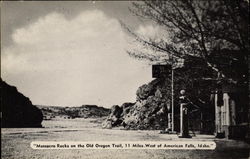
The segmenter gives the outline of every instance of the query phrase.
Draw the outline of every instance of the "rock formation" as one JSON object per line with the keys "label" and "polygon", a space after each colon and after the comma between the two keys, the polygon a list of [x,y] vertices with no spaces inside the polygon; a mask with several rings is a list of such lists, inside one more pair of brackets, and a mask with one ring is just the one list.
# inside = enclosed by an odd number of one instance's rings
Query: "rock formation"
{"label": "rock formation", "polygon": [[12,128],[17,127],[15,128],[22,127],[41,127],[41,123],[43,118],[42,116],[42,112],[36,107],[32,105],[31,101],[17,90],[16,87],[8,85],[8,84],[0,79],[1,83],[1,99],[2,117],[1,126],[3,127]]}
{"label": "rock formation", "polygon": [[118,126],[122,126],[126,129],[157,129],[157,130],[166,128],[167,116],[167,110],[166,105],[169,101],[170,97],[167,91],[170,89],[166,89],[166,85],[164,80],[159,79],[152,80],[153,81],[138,88],[137,93],[136,91],[137,98],[135,103],[125,103],[120,107],[116,105],[111,108],[111,113],[107,119],[103,123],[103,128],[110,128]]}
{"label": "rock formation", "polygon": [[[110,128],[118,126],[122,126],[126,129],[166,129],[168,121],[167,122],[168,111],[171,111],[166,108],[171,106],[171,75],[157,78],[150,82],[139,87],[136,93],[136,103],[125,104],[120,107],[113,107],[111,113],[107,119],[107,120],[103,122],[103,128]],[[209,133],[211,133],[213,129],[214,121],[214,105],[211,99],[211,92],[215,90],[213,84],[205,79],[212,76],[214,72],[205,66],[207,64],[198,58],[199,59],[193,58],[189,59],[185,59],[183,66],[177,67],[174,72],[174,125],[177,132],[180,126],[179,123],[180,116],[179,114],[180,110],[179,103],[180,90],[185,89],[186,91],[186,95],[191,102],[189,104],[190,118],[188,119],[192,120],[192,130],[198,130],[203,132],[209,130]],[[115,114],[112,112],[118,112],[121,114]],[[200,125],[204,125],[202,129]]]}
{"label": "rock formation", "polygon": [[76,118],[98,118],[106,116],[108,116],[110,112],[110,109],[109,109],[95,105],[83,105],[79,107],[71,107],[53,106],[46,106],[38,105],[37,107],[42,110],[42,112],[45,120],[46,119],[50,119],[58,117],[69,118],[69,119]]}

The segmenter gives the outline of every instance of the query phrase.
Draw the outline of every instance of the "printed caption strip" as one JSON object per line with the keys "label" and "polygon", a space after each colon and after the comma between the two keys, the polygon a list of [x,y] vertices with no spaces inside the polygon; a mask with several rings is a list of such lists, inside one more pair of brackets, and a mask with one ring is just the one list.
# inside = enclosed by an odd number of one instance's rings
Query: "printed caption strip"
{"label": "printed caption strip", "polygon": [[165,142],[159,141],[161,142],[153,141],[123,141],[110,141],[106,142],[102,141],[98,142],[87,142],[85,141],[81,142],[77,141],[77,142],[70,141],[66,142],[60,141],[34,141],[29,145],[34,149],[169,149],[176,150],[180,149],[189,150],[214,150],[216,147],[216,143],[212,141],[169,141]]}

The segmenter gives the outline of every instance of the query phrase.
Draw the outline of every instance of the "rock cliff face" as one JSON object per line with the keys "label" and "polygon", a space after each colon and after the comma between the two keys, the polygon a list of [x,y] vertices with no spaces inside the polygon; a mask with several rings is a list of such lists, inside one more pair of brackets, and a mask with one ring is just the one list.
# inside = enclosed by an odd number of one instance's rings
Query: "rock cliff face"
{"label": "rock cliff face", "polygon": [[12,128],[17,127],[15,128],[22,127],[41,127],[42,117],[42,113],[37,107],[33,106],[30,100],[22,94],[14,87],[9,85],[5,82],[0,79],[1,85],[1,101],[2,117],[1,126],[3,127]]}
{"label": "rock cliff face", "polygon": [[125,103],[120,107],[116,105],[111,108],[111,113],[107,119],[103,123],[103,128],[110,128],[118,126],[122,126],[126,129],[155,129],[157,130],[166,128],[167,116],[167,110],[166,106],[169,101],[170,97],[168,91],[167,93],[166,85],[164,81],[159,79],[156,79],[148,84],[143,85],[139,87],[136,93],[137,97],[137,101],[134,103]]}

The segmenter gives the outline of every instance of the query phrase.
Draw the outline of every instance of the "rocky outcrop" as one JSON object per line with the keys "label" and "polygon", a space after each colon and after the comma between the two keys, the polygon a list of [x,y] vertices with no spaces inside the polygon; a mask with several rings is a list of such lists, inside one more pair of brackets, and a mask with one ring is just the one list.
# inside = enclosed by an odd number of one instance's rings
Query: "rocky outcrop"
{"label": "rocky outcrop", "polygon": [[126,129],[162,129],[166,128],[167,116],[167,112],[166,105],[169,101],[170,97],[169,96],[170,93],[167,92],[166,85],[165,81],[158,79],[153,80],[153,81],[138,88],[137,93],[136,91],[137,98],[135,103],[125,103],[120,107],[116,105],[111,108],[111,113],[107,119],[103,123],[103,128],[110,128],[118,126],[122,126]]}
{"label": "rocky outcrop", "polygon": [[17,90],[16,87],[8,85],[7,83],[1,80],[1,99],[2,117],[1,126],[3,127],[12,128],[17,127],[15,128],[24,127],[41,127],[41,123],[43,118],[42,116],[42,112],[36,107],[32,105],[31,101]]}
{"label": "rocky outcrop", "polygon": [[[192,119],[192,129],[194,130],[205,131],[209,129],[213,131],[214,119],[214,106],[211,100],[211,92],[215,90],[214,86],[215,85],[205,79],[213,77],[214,72],[210,70],[212,69],[206,67],[206,63],[202,60],[194,58],[188,58],[184,60],[184,65],[179,67],[175,68],[174,75],[174,122],[176,131],[178,131],[180,126],[180,121],[179,123],[180,115],[179,95],[180,90],[185,89],[186,91],[186,95],[190,101],[189,105],[190,117],[189,115],[190,122]],[[109,128],[119,126],[121,126],[127,129],[165,129],[167,126],[168,120],[167,122],[168,111],[172,111],[167,109],[167,105],[171,106],[171,75],[164,77],[160,77],[150,82],[139,87],[136,93],[136,101],[134,104],[130,104],[126,107],[122,106],[114,109],[122,109],[121,113],[118,116],[111,113],[107,119],[103,124],[103,128]],[[201,125],[206,125],[206,129],[205,126],[201,129]],[[201,118],[201,113],[202,115],[202,121]]]}
{"label": "rocky outcrop", "polygon": [[107,121],[103,122],[102,127],[105,128],[110,128],[121,125],[123,121],[123,110],[124,110],[123,108],[118,106],[119,105],[116,105],[112,106],[110,114],[106,120]]}
{"label": "rocky outcrop", "polygon": [[101,117],[108,116],[110,112],[110,109],[95,105],[82,105],[79,109],[79,117],[88,118],[97,118]]}
{"label": "rocky outcrop", "polygon": [[98,118],[102,117],[107,116],[110,114],[110,109],[109,109],[95,105],[84,105],[77,107],[71,107],[53,106],[47,106],[37,105],[38,108],[42,110],[43,116],[45,120],[46,120],[59,117],[64,118],[70,119],[75,118]]}

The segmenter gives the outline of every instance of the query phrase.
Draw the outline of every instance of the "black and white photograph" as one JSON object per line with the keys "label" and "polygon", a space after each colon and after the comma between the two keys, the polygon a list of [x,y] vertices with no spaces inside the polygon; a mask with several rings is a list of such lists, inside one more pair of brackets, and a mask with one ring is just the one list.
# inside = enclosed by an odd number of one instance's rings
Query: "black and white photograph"
{"label": "black and white photograph", "polygon": [[164,159],[250,159],[250,154],[250,87],[249,80],[250,76],[249,31],[249,0],[156,0],[134,1],[48,1],[22,1],[0,1],[1,13],[1,99],[1,159]]}

